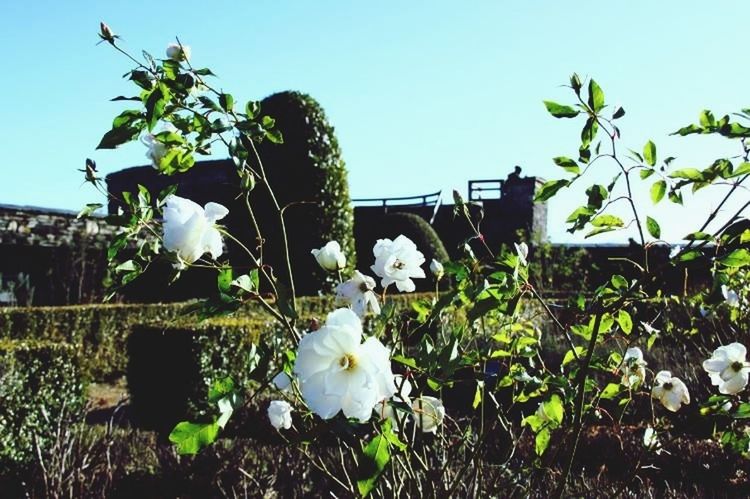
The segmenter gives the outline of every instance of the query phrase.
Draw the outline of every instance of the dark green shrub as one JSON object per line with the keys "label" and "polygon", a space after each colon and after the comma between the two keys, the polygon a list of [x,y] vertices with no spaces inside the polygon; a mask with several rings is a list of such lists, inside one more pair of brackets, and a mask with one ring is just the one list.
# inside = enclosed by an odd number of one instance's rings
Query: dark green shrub
{"label": "dark green shrub", "polygon": [[198,420],[208,415],[207,396],[208,388],[214,380],[231,376],[239,387],[247,388],[251,382],[250,375],[251,352],[262,330],[270,328],[263,320],[233,317],[212,319],[196,324],[185,323],[135,326],[128,339],[128,359],[127,378],[134,420],[137,425],[162,431],[169,431],[178,422],[185,419]]}
{"label": "dark green shrub", "polygon": [[93,380],[105,380],[124,375],[126,365],[125,344],[127,333],[131,325],[153,321],[166,321],[175,319],[186,312],[187,303],[174,304],[124,305],[117,304],[103,305],[84,305],[53,307],[34,307],[0,308],[0,339],[30,339],[69,343],[77,346],[81,354],[81,366],[84,376]]}
{"label": "dark green shrub", "polygon": [[428,222],[418,215],[410,213],[393,213],[373,218],[367,226],[357,227],[357,249],[360,260],[360,266],[365,274],[371,274],[369,267],[375,262],[372,250],[377,240],[385,238],[395,239],[398,235],[402,234],[412,240],[420,251],[424,254],[425,262],[422,267],[427,275],[426,279],[414,279],[418,291],[429,291],[434,290],[434,279],[429,270],[429,266],[433,258],[443,263],[449,260],[449,256],[441,239]]}
{"label": "dark green shrub", "polygon": [[84,402],[84,388],[75,347],[67,344],[44,341],[22,341],[0,340],[0,476],[12,469],[29,464],[35,456],[37,445],[43,453],[54,443],[55,431],[61,417],[80,417]]}
{"label": "dark green shrub", "polygon": [[[259,145],[259,153],[264,163],[266,172],[281,207],[288,206],[284,213],[289,239],[289,246],[297,294],[311,295],[332,284],[331,276],[320,268],[310,253],[311,249],[320,247],[332,240],[338,241],[346,255],[348,268],[354,268],[356,261],[353,232],[353,213],[350,200],[346,169],[334,131],[319,103],[307,94],[288,91],[271,95],[261,102],[262,112],[276,119],[276,128],[283,132],[284,144],[276,144],[266,141]],[[277,276],[284,276],[286,271],[283,264],[281,238],[277,228],[279,221],[269,212],[270,202],[259,186],[252,193],[254,206],[258,209],[262,232],[268,243],[264,251],[266,262],[273,266]]]}

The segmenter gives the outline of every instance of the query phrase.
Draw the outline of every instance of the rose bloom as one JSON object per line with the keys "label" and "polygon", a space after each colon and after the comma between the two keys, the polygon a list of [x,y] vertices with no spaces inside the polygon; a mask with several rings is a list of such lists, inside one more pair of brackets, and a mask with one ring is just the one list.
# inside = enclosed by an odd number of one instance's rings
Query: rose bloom
{"label": "rose bloom", "polygon": [[180,46],[180,45],[176,43],[172,43],[168,45],[166,50],[166,54],[168,58],[178,62],[182,61],[186,61],[190,59],[191,54],[191,50],[189,46],[185,45]]}
{"label": "rose bloom", "polygon": [[376,259],[371,268],[375,274],[381,278],[381,286],[386,289],[390,284],[395,283],[398,290],[402,292],[411,292],[415,290],[415,285],[411,278],[425,278],[425,273],[420,267],[425,261],[424,255],[417,249],[415,244],[404,235],[399,235],[395,240],[385,239],[378,239],[372,251]]}
{"label": "rose bloom", "polygon": [[438,281],[443,277],[444,273],[444,267],[437,259],[432,259],[429,269]]}
{"label": "rose bloom", "polygon": [[340,303],[344,303],[351,306],[352,310],[360,317],[364,317],[369,309],[376,315],[380,313],[380,308],[374,290],[376,284],[373,278],[366,276],[355,270],[352,278],[336,286],[336,300]]}
{"label": "rose bloom", "polygon": [[621,384],[626,387],[633,387],[640,383],[645,379],[646,373],[645,368],[647,364],[644,360],[642,350],[637,347],[628,348],[623,359],[622,368],[623,375],[622,376]]}
{"label": "rose bloom", "polygon": [[292,424],[292,416],[291,418],[292,407],[287,401],[275,400],[270,402],[267,412],[270,423],[277,430],[290,428]]}
{"label": "rose bloom", "polygon": [[519,244],[514,242],[515,249],[521,265],[526,267],[528,264],[528,259],[527,261],[528,253],[528,246],[524,241]]}
{"label": "rose bloom", "polygon": [[346,264],[346,258],[337,241],[329,241],[326,245],[319,249],[315,249],[311,250],[311,254],[314,256],[318,263],[324,270],[331,271],[336,271],[344,268]]}
{"label": "rose bloom", "polygon": [[678,378],[672,376],[670,371],[661,371],[655,375],[655,384],[652,390],[652,397],[657,399],[670,411],[675,412],[679,410],[682,404],[690,404],[690,398],[688,390],[685,384]]}
{"label": "rose bloom", "polygon": [[196,261],[205,253],[209,253],[215,259],[219,257],[223,251],[221,236],[214,223],[228,215],[228,209],[220,204],[212,202],[207,203],[204,208],[191,200],[174,195],[166,197],[166,204],[163,215],[164,248],[177,254],[181,262],[190,264]]}
{"label": "rose bloom", "polygon": [[748,383],[748,379],[750,371],[750,365],[746,360],[746,347],[740,343],[735,342],[725,346],[721,346],[714,351],[711,358],[703,362],[702,366],[709,375],[711,379],[712,385],[719,386],[720,393],[725,394],[734,394],[738,393],[744,389]]}
{"label": "rose bloom", "polygon": [[424,433],[436,433],[438,427],[442,422],[446,413],[444,406],[441,400],[430,396],[421,396],[412,402],[412,408],[414,412],[414,419],[417,427],[422,429]]}
{"label": "rose bloom", "polygon": [[[411,406],[411,401],[409,397],[412,389],[411,383],[402,375],[396,375],[394,378],[394,382],[397,392],[390,399],[399,402],[403,402]],[[398,431],[399,419],[396,413],[387,400],[383,400],[375,406],[375,411],[380,419],[390,419],[394,430]]]}
{"label": "rose bloom", "polygon": [[347,418],[355,418],[362,422],[368,422],[377,403],[392,396],[396,390],[390,362],[390,352],[376,337],[369,337],[362,343],[362,326],[360,318],[349,308],[341,308],[330,313],[324,325],[316,331],[308,332],[300,341],[295,362],[294,371],[299,380],[301,393],[310,410],[324,419],[334,418],[341,410]]}

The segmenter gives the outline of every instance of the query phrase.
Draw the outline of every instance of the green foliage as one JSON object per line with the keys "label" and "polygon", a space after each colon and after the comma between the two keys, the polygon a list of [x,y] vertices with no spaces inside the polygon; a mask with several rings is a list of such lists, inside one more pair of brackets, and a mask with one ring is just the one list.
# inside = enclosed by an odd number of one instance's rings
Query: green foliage
{"label": "green foliage", "polygon": [[[164,431],[172,429],[176,423],[185,419],[202,423],[212,423],[216,412],[214,402],[205,397],[215,380],[232,377],[238,390],[243,391],[248,389],[253,381],[264,378],[269,359],[269,353],[256,348],[260,335],[275,330],[268,322],[258,318],[226,317],[212,319],[197,323],[193,321],[135,326],[128,340],[128,382],[134,415],[139,425]],[[257,370],[248,368],[255,356],[262,357],[254,362]]]}
{"label": "green foliage", "polygon": [[55,441],[57,425],[69,418],[80,417],[84,402],[84,389],[75,346],[47,341],[14,341],[5,339],[0,341],[0,476],[6,469],[29,464],[35,456],[38,447],[43,456]]}
{"label": "green foliage", "polygon": [[182,303],[172,304],[128,305],[85,305],[54,307],[34,307],[0,308],[0,339],[34,339],[68,343],[76,346],[82,354],[81,359],[81,370],[86,378],[94,380],[103,380],[112,379],[124,374],[127,361],[126,352],[126,338],[131,325],[153,321],[167,321],[172,320],[184,313],[188,305]]}
{"label": "green foliage", "polygon": [[[353,213],[350,200],[347,173],[335,133],[319,103],[307,94],[289,91],[275,94],[264,99],[260,104],[262,112],[274,117],[276,128],[284,132],[284,141],[282,145],[271,141],[260,144],[258,148],[269,181],[284,212],[297,294],[304,295],[316,294],[318,290],[333,283],[333,278],[320,267],[310,253],[311,249],[321,247],[329,241],[336,240],[347,257],[347,270],[354,269],[356,262],[353,228]],[[281,238],[276,227],[276,217],[271,214],[271,204],[267,197],[256,190],[250,200],[258,209],[262,232],[267,241],[264,254],[278,276],[283,275]]]}

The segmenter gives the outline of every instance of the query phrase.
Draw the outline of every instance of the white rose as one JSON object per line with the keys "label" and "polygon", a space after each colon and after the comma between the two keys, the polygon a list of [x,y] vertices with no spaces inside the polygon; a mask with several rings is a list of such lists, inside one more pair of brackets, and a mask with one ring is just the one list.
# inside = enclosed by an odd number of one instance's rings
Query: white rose
{"label": "white rose", "polygon": [[721,291],[727,305],[734,307],[740,307],[740,299],[738,293],[734,290],[730,289],[725,285],[721,285]]}
{"label": "white rose", "polygon": [[719,386],[720,393],[725,394],[736,394],[743,390],[747,385],[750,371],[750,365],[746,360],[746,350],[745,346],[736,342],[728,345],[717,348],[710,359],[704,361],[702,365],[711,378],[712,385]]}
{"label": "white rose", "polygon": [[331,271],[336,271],[342,269],[346,266],[346,258],[337,241],[329,241],[326,245],[319,249],[315,249],[311,250],[311,254],[314,256],[318,263],[324,270]]}
{"label": "white rose", "polygon": [[438,281],[443,277],[444,273],[444,267],[437,259],[432,259],[429,269]]}
{"label": "white rose", "polygon": [[[396,392],[391,399],[399,402],[403,402],[411,406],[411,401],[409,397],[412,389],[411,383],[403,375],[394,375],[394,381]],[[375,405],[375,411],[381,420],[387,418],[391,420],[393,429],[397,431],[399,424],[399,420],[396,413],[386,399]]]}
{"label": "white rose", "polygon": [[519,244],[514,242],[515,249],[521,265],[525,267],[529,264],[527,259],[529,250],[527,245],[524,241]]}
{"label": "white rose", "polygon": [[168,45],[166,50],[166,54],[168,58],[178,62],[182,61],[186,61],[190,59],[191,54],[191,50],[189,46],[185,45],[180,46],[180,45],[176,43],[172,43]]}
{"label": "white rose", "polygon": [[301,393],[310,410],[324,419],[334,418],[341,410],[347,418],[355,418],[363,422],[369,420],[377,403],[392,396],[396,390],[390,362],[390,351],[375,338],[371,337],[362,342],[362,325],[359,317],[349,308],[341,308],[330,313],[324,326],[317,331],[309,332],[300,340],[294,370],[299,380]]}
{"label": "white rose", "polygon": [[277,430],[290,428],[292,424],[292,419],[291,415],[292,409],[291,405],[285,401],[275,400],[270,402],[267,412],[270,423]]}
{"label": "white rose", "polygon": [[291,378],[285,373],[287,372],[282,371],[273,378],[272,382],[277,389],[281,391],[287,391],[290,389],[292,382]]}
{"label": "white rose", "polygon": [[422,429],[424,433],[435,433],[438,427],[442,422],[446,413],[444,406],[441,400],[430,396],[421,396],[413,401],[412,407],[414,413],[414,419],[417,427]]}
{"label": "white rose", "polygon": [[375,314],[380,314],[380,308],[374,290],[376,284],[373,278],[366,276],[355,270],[352,278],[336,286],[336,297],[337,301],[351,306],[353,311],[360,317],[364,317],[369,309]]}
{"label": "white rose", "polygon": [[425,273],[420,267],[425,261],[424,255],[418,250],[413,242],[403,235],[399,235],[395,240],[385,239],[378,240],[373,249],[373,253],[376,259],[375,264],[371,266],[372,271],[381,278],[381,285],[385,288],[394,282],[398,290],[402,292],[411,292],[415,290],[415,285],[411,278],[425,278]]}
{"label": "white rose", "polygon": [[622,364],[622,369],[623,373],[621,383],[624,387],[633,387],[641,383],[645,379],[646,373],[645,368],[647,364],[644,360],[642,350],[637,347],[632,347],[627,349]]}
{"label": "white rose", "polygon": [[216,221],[225,217],[228,213],[228,209],[221,204],[210,202],[206,204],[204,208],[192,201],[175,195],[171,195],[167,197],[163,215],[164,245],[165,250],[176,252],[181,262],[190,264],[194,262],[207,252],[215,259],[219,257],[223,251],[221,236],[215,225]]}
{"label": "white rose", "polygon": [[688,390],[685,384],[678,378],[672,376],[670,371],[661,371],[655,375],[655,384],[652,390],[652,397],[657,399],[670,411],[675,412],[679,410],[682,404],[690,404],[690,398]]}
{"label": "white rose", "polygon": [[[147,148],[146,157],[151,161],[152,165],[155,169],[159,169],[160,162],[167,152],[167,146],[158,140],[155,134],[151,134],[150,133],[142,136],[140,140]],[[165,132],[178,133],[178,129],[171,123],[165,123],[162,128],[161,133]]]}

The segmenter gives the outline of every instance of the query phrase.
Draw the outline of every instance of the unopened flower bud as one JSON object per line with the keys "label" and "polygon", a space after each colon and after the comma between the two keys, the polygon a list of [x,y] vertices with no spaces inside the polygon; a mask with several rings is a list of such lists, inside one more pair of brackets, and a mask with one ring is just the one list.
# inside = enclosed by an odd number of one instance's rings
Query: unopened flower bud
{"label": "unopened flower bud", "polygon": [[438,281],[443,277],[444,273],[444,266],[437,260],[434,258],[430,264],[430,270]]}
{"label": "unopened flower bud", "polygon": [[166,50],[166,54],[168,58],[178,62],[183,61],[189,60],[191,53],[190,47],[189,46],[173,43],[169,44]]}
{"label": "unopened flower bud", "polygon": [[99,36],[104,40],[114,45],[115,36],[108,25],[103,22],[100,22],[100,32]]}

